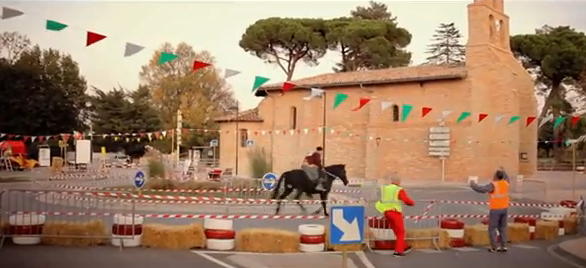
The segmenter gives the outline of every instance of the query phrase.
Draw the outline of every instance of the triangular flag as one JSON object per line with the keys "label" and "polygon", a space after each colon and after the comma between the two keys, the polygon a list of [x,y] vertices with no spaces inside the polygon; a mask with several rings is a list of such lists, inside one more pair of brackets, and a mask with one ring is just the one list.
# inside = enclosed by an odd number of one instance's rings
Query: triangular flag
{"label": "triangular flag", "polygon": [[224,78],[226,79],[233,76],[240,74],[240,71],[238,71],[230,69],[226,69],[224,74]]}
{"label": "triangular flag", "polygon": [[288,82],[284,82],[282,86],[282,93],[286,93],[285,92],[290,90],[294,88],[296,85],[292,83]]}
{"label": "triangular flag", "polygon": [[2,10],[2,18],[3,20],[13,18],[24,14],[24,13],[18,10],[13,9],[5,7],[3,7]]}
{"label": "triangular flag", "polygon": [[545,124],[553,119],[553,115],[548,115],[547,117],[543,118],[539,124],[538,129],[542,127]]}
{"label": "triangular flag", "polygon": [[512,116],[509,121],[508,124],[511,124],[519,120],[520,118],[520,116]]}
{"label": "triangular flag", "polygon": [[204,68],[210,66],[211,64],[204,62],[198,61],[194,61],[192,71],[196,71],[196,70]]}
{"label": "triangular flag", "polygon": [[348,95],[346,94],[338,93],[337,92],[334,100],[334,104],[333,108],[335,109],[343,102],[348,98]]}
{"label": "triangular flag", "polygon": [[360,98],[359,101],[359,107],[353,109],[352,111],[358,111],[360,109],[370,101],[370,98]]}
{"label": "triangular flag", "polygon": [[452,111],[450,110],[446,110],[442,111],[441,119],[445,120],[445,118],[452,114]]}
{"label": "triangular flag", "polygon": [[457,123],[459,123],[464,120],[472,114],[469,112],[462,112],[462,113],[458,119],[457,118]]}
{"label": "triangular flag", "polygon": [[573,116],[571,122],[571,126],[574,127],[575,127],[575,126],[578,122],[580,118],[579,116]]}
{"label": "triangular flag", "polygon": [[402,107],[402,116],[401,121],[404,122],[408,117],[413,108],[413,106],[408,104],[403,104]]}
{"label": "triangular flag", "polygon": [[166,52],[161,52],[161,54],[159,58],[158,65],[161,65],[165,63],[169,62],[178,58],[178,55]]}
{"label": "triangular flag", "polygon": [[504,117],[503,115],[497,115],[495,118],[495,123],[499,123]]}
{"label": "triangular flag", "polygon": [[0,138],[2,138],[7,134],[4,133],[0,133]]}
{"label": "triangular flag", "polygon": [[46,20],[46,30],[55,31],[60,31],[68,27],[68,25],[60,23],[56,21],[50,20]]}
{"label": "triangular flag", "polygon": [[554,129],[563,122],[565,118],[562,116],[561,116],[557,118],[556,119],[553,127]]}
{"label": "triangular flag", "polygon": [[391,102],[385,101],[381,101],[381,111],[383,111],[387,109],[393,105],[393,103]]}
{"label": "triangular flag", "polygon": [[432,108],[430,107],[422,107],[422,117],[421,115],[422,119],[424,117],[432,111]]}
{"label": "triangular flag", "polygon": [[533,116],[529,116],[531,117],[527,117],[526,122],[526,127],[527,127],[537,118]]}
{"label": "triangular flag", "polygon": [[143,47],[132,43],[128,43],[128,41],[126,44],[124,56],[125,57],[131,56],[143,50],[145,48]]}
{"label": "triangular flag", "polygon": [[255,78],[252,90],[253,92],[263,85],[264,84],[270,80],[271,79],[259,76],[255,76]]}
{"label": "triangular flag", "polygon": [[309,100],[313,99],[313,98],[318,96],[322,96],[325,91],[326,90],[315,88],[311,88],[311,91],[310,96],[304,97],[304,100]]}
{"label": "triangular flag", "polygon": [[87,32],[86,47],[91,45],[106,38],[106,36],[96,33],[88,31]]}
{"label": "triangular flag", "polygon": [[485,119],[488,115],[488,114],[481,113],[480,115],[479,113],[478,119],[478,123],[479,123]]}

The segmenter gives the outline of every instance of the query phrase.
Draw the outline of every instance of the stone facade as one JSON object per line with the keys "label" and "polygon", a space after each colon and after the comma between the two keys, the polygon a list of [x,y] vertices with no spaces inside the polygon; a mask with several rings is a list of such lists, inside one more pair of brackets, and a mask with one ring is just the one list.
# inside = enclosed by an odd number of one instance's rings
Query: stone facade
{"label": "stone facade", "polygon": [[[217,119],[221,124],[220,151],[220,165],[224,168],[234,168],[236,156],[236,119],[243,139],[254,140],[254,147],[238,146],[238,175],[250,175],[249,151],[263,147],[272,159],[274,172],[278,173],[299,167],[306,153],[313,151],[316,146],[325,146],[325,164],[346,164],[349,177],[376,178],[395,171],[406,180],[441,180],[442,164],[438,158],[428,156],[429,127],[438,126],[438,118],[445,109],[453,112],[445,121],[451,132],[451,156],[444,162],[445,181],[464,181],[471,175],[488,178],[498,166],[503,166],[511,175],[522,174],[530,177],[536,170],[537,123],[525,128],[525,118],[537,114],[532,79],[511,53],[509,45],[509,19],[503,12],[503,0],[478,0],[468,6],[469,39],[467,45],[467,61],[465,66],[423,66],[320,75],[291,82],[300,87],[280,95],[280,85],[268,85],[258,90],[256,94],[264,97],[256,109],[244,112],[239,118],[227,117]],[[326,95],[326,143],[322,144],[324,98],[315,98],[309,101],[302,99],[310,94],[310,87],[324,88]],[[411,104],[414,108],[406,122],[396,121],[402,104]],[[348,94],[348,100],[334,110],[333,101],[336,92]],[[353,111],[361,97],[370,98],[371,102],[358,111]],[[473,113],[470,118],[460,123],[455,122],[464,110]],[[382,111],[380,101],[392,102],[399,105]],[[421,107],[434,108],[426,117],[421,118]],[[508,120],[515,115],[522,116],[518,122],[508,125]],[[479,113],[489,114],[487,118],[478,124]],[[500,115],[505,118],[495,125],[495,117]]]}

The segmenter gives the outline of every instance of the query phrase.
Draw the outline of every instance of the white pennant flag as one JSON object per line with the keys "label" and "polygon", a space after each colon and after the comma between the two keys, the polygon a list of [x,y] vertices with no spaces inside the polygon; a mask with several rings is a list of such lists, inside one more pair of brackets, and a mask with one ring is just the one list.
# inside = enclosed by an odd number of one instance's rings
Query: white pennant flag
{"label": "white pennant flag", "polygon": [[166,137],[167,131],[162,131],[161,133],[163,137]]}
{"label": "white pennant flag", "polygon": [[306,100],[310,100],[318,96],[322,96],[325,91],[326,90],[315,88],[311,88],[311,91],[310,96],[305,97],[302,99]]}
{"label": "white pennant flag", "polygon": [[150,142],[152,139],[152,133],[148,132],[150,133],[147,133],[147,135],[149,139]]}
{"label": "white pennant flag", "polygon": [[265,135],[266,133],[265,129],[264,131],[263,129],[261,132],[261,135]]}
{"label": "white pennant flag", "polygon": [[504,117],[504,115],[497,115],[495,118],[495,123],[499,123]]}
{"label": "white pennant flag", "polygon": [[7,134],[4,133],[0,133],[0,138],[2,138]]}
{"label": "white pennant flag", "polygon": [[443,112],[442,110],[441,118],[444,119],[453,113],[452,112],[451,110],[444,110]]}
{"label": "white pennant flag", "polygon": [[304,134],[308,134],[309,130],[309,129],[306,128],[302,131],[304,131]]}
{"label": "white pennant flag", "polygon": [[540,129],[543,125],[552,120],[553,120],[553,115],[549,115],[547,116],[541,120],[538,126],[538,129]]}
{"label": "white pennant flag", "polygon": [[392,106],[393,103],[391,102],[385,101],[381,101],[381,112]]}
{"label": "white pennant flag", "polygon": [[33,142],[37,139],[37,136],[32,136],[31,139],[32,143]]}
{"label": "white pennant flag", "polygon": [[295,131],[296,130],[290,130],[290,135],[294,135]]}

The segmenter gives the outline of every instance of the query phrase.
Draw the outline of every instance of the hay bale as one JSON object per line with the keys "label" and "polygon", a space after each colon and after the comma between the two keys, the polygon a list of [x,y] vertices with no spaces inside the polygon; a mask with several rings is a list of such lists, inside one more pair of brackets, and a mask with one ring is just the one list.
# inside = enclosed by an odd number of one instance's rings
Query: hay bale
{"label": "hay bale", "polygon": [[237,233],[235,250],[248,252],[269,253],[284,253],[299,252],[300,236],[297,232],[294,232],[276,229],[264,228],[253,228],[249,229],[245,229]]}
{"label": "hay bale", "polygon": [[464,238],[467,245],[474,246],[486,246],[490,245],[490,243],[488,235],[488,227],[487,225],[479,224],[475,224],[477,225],[465,226],[464,229]]}
{"label": "hay bale", "polygon": [[205,245],[205,237],[203,225],[199,223],[195,223],[188,225],[179,225],[145,224],[143,226],[142,246],[152,248],[173,249],[182,249],[203,248]]}
{"label": "hay bale", "polygon": [[531,233],[530,235],[529,225],[526,223],[509,223],[507,227],[507,237],[510,243],[517,243],[526,242],[532,240],[530,239]]}
{"label": "hay bale", "polygon": [[563,223],[565,234],[568,235],[577,234],[578,232],[578,218],[576,217],[566,217],[563,219]]}
{"label": "hay bale", "polygon": [[535,239],[552,240],[556,239],[558,237],[559,231],[559,225],[558,221],[549,221],[541,220],[536,222],[535,233]]}
{"label": "hay bale", "polygon": [[86,222],[51,221],[46,222],[43,227],[41,243],[49,245],[64,246],[74,246],[78,247],[102,245],[108,243],[108,232],[103,221],[99,220],[94,220]]}
{"label": "hay bale", "polygon": [[[325,236],[325,246],[326,250],[337,251],[343,251],[344,249],[347,251],[361,251],[365,248],[365,244],[354,244],[338,245],[334,245],[330,244],[330,232],[329,225],[326,225]],[[368,225],[365,224],[364,239],[365,242],[369,240],[374,238],[374,234],[373,233],[368,226]],[[371,245],[372,247],[372,242]]]}
{"label": "hay bale", "polygon": [[425,229],[415,229],[406,231],[406,235],[407,243],[411,245],[414,249],[437,249],[433,238],[439,237],[439,241],[437,241],[437,246],[441,249],[445,249],[450,248],[450,238],[448,232],[439,228],[427,228]]}

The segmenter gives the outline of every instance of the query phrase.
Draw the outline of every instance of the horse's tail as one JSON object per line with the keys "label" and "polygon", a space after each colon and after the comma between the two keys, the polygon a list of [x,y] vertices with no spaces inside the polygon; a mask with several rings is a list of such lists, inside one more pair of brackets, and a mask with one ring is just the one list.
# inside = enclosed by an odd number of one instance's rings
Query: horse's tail
{"label": "horse's tail", "polygon": [[288,172],[284,172],[280,177],[278,180],[277,184],[273,191],[273,194],[272,199],[276,199],[279,192],[280,186],[282,182],[285,177],[285,174]]}

